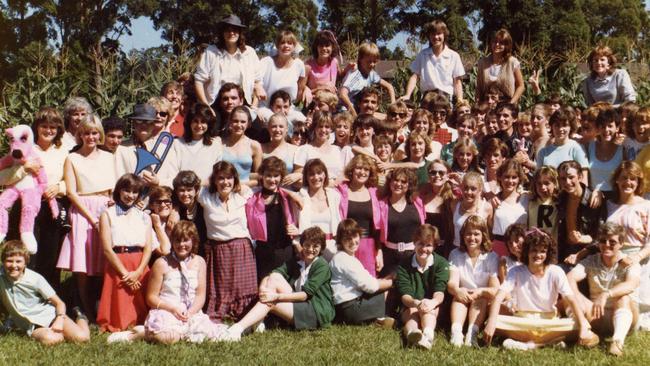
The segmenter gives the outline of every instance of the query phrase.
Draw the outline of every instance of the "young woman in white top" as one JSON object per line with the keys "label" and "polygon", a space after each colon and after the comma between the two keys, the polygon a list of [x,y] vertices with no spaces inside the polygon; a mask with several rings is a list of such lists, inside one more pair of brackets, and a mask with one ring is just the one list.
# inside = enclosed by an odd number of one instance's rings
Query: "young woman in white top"
{"label": "young woman in white top", "polygon": [[514,159],[509,159],[504,162],[498,170],[498,177],[501,189],[500,193],[492,199],[492,204],[494,208],[492,231],[493,245],[493,251],[500,256],[507,256],[508,252],[504,236],[507,228],[511,225],[517,223],[523,224],[527,223],[527,215],[529,196],[527,192],[521,192],[522,186],[527,180],[522,166]]}
{"label": "young woman in white top", "polygon": [[88,289],[88,276],[98,276],[102,274],[104,269],[104,261],[99,236],[100,215],[106,208],[116,180],[114,158],[112,154],[97,148],[104,142],[104,133],[100,118],[94,115],[90,115],[77,127],[77,136],[81,143],[81,147],[66,158],[64,169],[64,177],[66,184],[68,197],[71,201],[70,220],[72,228],[64,240],[56,267],[73,272],[77,282],[82,307],[85,313],[92,317],[95,313],[93,304],[94,300],[90,295]]}
{"label": "young woman in white top", "polygon": [[[522,264],[514,267],[509,272],[504,283],[500,287],[490,307],[489,317],[484,330],[485,341],[490,344],[496,331],[508,338],[502,344],[507,348],[522,350],[527,350],[554,343],[577,334],[579,338],[578,344],[588,347],[596,346],[600,338],[590,331],[589,323],[583,314],[564,272],[559,266],[551,264],[556,255],[557,246],[551,236],[535,228],[527,232],[522,252]],[[571,308],[575,319],[558,319],[556,304],[560,294],[567,309]],[[501,305],[509,295],[513,295],[511,308],[515,310],[514,316],[500,315]]]}
{"label": "young woman in white top", "polygon": [[173,145],[177,150],[176,156],[179,160],[178,167],[179,171],[189,170],[194,172],[201,179],[202,185],[207,185],[209,177],[212,171],[212,166],[222,159],[223,146],[220,137],[213,137],[211,134],[216,124],[216,118],[211,112],[209,107],[202,104],[195,104],[184,119],[184,135]]}
{"label": "young woman in white top", "polygon": [[[461,242],[460,247],[453,250],[449,255],[450,269],[450,277],[448,285],[448,291],[453,297],[451,308],[451,344],[457,347],[464,346],[476,346],[479,329],[486,317],[488,304],[494,297],[499,286],[498,273],[499,260],[497,255],[491,251],[491,245],[488,228],[485,220],[478,216],[472,215],[465,221],[460,231]],[[463,341],[463,327],[466,321],[469,325]]]}
{"label": "young woman in white top", "polygon": [[[260,60],[260,71],[262,79],[262,83],[267,95],[272,96],[277,90],[284,90],[289,94],[291,102],[303,102],[306,83],[305,65],[302,60],[296,57],[295,52],[299,45],[297,38],[291,31],[285,30],[280,32],[276,38],[275,43],[277,50],[277,54],[273,56],[268,56]],[[267,120],[272,113],[268,106],[264,102],[258,110],[258,114],[263,120]]]}
{"label": "young woman in white top", "polygon": [[621,250],[627,255],[625,262],[629,264],[639,263],[641,267],[640,286],[637,301],[640,307],[643,318],[650,316],[648,309],[650,305],[650,263],[648,259],[650,255],[650,202],[642,197],[644,176],[642,169],[636,162],[626,161],[621,164],[614,172],[612,176],[612,183],[614,187],[614,199],[607,202],[607,221],[621,225],[625,230],[624,244]]}
{"label": "young woman in white top", "polygon": [[[60,210],[68,210],[70,204],[66,198],[66,186],[64,178],[64,164],[69,152],[62,144],[62,138],[64,131],[63,119],[57,110],[51,107],[43,107],[36,114],[32,129],[34,131],[35,141],[34,149],[39,158],[47,176],[48,187],[43,194],[43,199],[46,201],[52,198],[56,198]],[[56,287],[60,281],[60,276],[56,269],[56,263],[59,253],[59,249],[65,233],[57,222],[57,218],[52,216],[49,205],[43,203],[34,223],[36,239],[39,251],[31,256],[30,261],[34,266],[34,270],[46,278],[50,284]]]}
{"label": "young woman in white top", "polygon": [[327,242],[321,253],[322,257],[329,262],[337,251],[334,237],[337,228],[341,219],[339,210],[341,197],[337,189],[326,187],[329,180],[327,168],[321,159],[311,159],[307,163],[303,170],[303,187],[299,193],[302,198],[303,206],[298,215],[298,228],[301,234],[307,229],[313,226],[317,226],[325,233]]}
{"label": "young woman in white top", "polygon": [[299,181],[304,167],[309,159],[319,159],[326,164],[329,179],[335,181],[342,181],[344,166],[340,155],[340,151],[338,147],[330,143],[330,136],[334,126],[332,117],[329,112],[324,112],[318,111],[314,113],[312,125],[310,127],[311,138],[308,144],[302,145],[297,149],[294,162],[294,173],[287,176],[293,182]]}
{"label": "young woman in white top", "polygon": [[143,323],[147,314],[147,309],[142,288],[149,270],[148,265],[151,253],[152,230],[150,216],[135,206],[143,191],[144,183],[142,179],[132,174],[126,174],[117,181],[113,194],[114,204],[102,213],[100,221],[100,231],[102,248],[107,263],[97,317],[97,322],[101,330],[110,332],[123,331],[129,328]]}
{"label": "young woman in white top", "polygon": [[361,324],[371,321],[377,321],[381,324],[392,325],[395,321],[391,318],[385,318],[385,296],[384,291],[392,287],[393,279],[378,279],[371,275],[355,255],[360,243],[362,228],[352,219],[343,219],[337,229],[336,240],[338,251],[331,260],[330,265],[332,273],[331,284],[334,302],[340,321],[349,324]]}
{"label": "young woman in white top", "polygon": [[214,165],[209,186],[202,189],[197,200],[202,205],[207,231],[208,242],[204,244],[207,267],[207,299],[206,312],[214,322],[221,323],[227,317],[238,320],[254,303],[257,297],[257,269],[249,233],[245,208],[247,198],[242,195],[242,190],[235,166],[229,162],[221,161]]}
{"label": "young woman in white top", "polygon": [[489,228],[491,228],[493,213],[493,208],[487,201],[482,198],[483,179],[480,173],[470,172],[464,175],[461,185],[462,198],[452,204],[453,212],[452,216],[448,218],[453,223],[454,233],[453,243],[455,247],[459,247],[461,240],[460,230],[467,218],[472,215],[477,215],[485,218]]}
{"label": "young woman in white top", "polygon": [[488,200],[490,200],[500,193],[501,189],[498,179],[498,175],[497,172],[509,154],[509,148],[503,141],[498,138],[491,138],[481,144],[480,158],[485,167],[484,179],[483,196]]}

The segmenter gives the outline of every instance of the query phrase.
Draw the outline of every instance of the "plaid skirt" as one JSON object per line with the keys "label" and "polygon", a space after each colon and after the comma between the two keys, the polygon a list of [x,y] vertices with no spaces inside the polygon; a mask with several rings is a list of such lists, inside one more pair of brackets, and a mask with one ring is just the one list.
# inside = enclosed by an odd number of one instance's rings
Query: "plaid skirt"
{"label": "plaid skirt", "polygon": [[243,317],[246,313],[255,303],[258,297],[256,264],[251,243],[248,238],[239,238],[224,242],[209,240],[204,244],[207,269],[207,301],[204,310],[213,322],[222,323],[225,317],[236,321]]}

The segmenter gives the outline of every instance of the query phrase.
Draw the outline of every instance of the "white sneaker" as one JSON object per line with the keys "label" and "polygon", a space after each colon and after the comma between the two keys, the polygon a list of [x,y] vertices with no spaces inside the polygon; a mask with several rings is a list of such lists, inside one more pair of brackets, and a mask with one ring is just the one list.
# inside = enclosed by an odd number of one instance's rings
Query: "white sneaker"
{"label": "white sneaker", "polygon": [[461,333],[453,333],[453,331],[450,338],[450,342],[453,346],[457,347],[461,347],[463,344],[463,334]]}
{"label": "white sneaker", "polygon": [[468,331],[466,335],[464,340],[464,344],[465,346],[474,347],[478,347],[478,345],[477,334],[470,331]]}
{"label": "white sneaker", "polygon": [[421,331],[419,330],[413,330],[408,333],[406,339],[407,337],[407,345],[409,346],[413,346],[417,344],[423,339],[423,335]]}
{"label": "white sneaker", "polygon": [[517,350],[526,351],[531,349],[527,343],[518,341],[509,338],[505,340],[504,339],[503,346],[505,348],[511,350]]}
{"label": "white sneaker", "polygon": [[221,335],[219,339],[220,341],[231,342],[238,342],[241,340],[242,332],[236,329],[233,329],[234,326],[231,326],[227,331],[222,334]]}
{"label": "white sneaker", "polygon": [[113,333],[108,336],[107,341],[108,344],[117,343],[127,343],[131,342],[130,336],[133,334],[131,331],[120,331],[122,332],[117,332]]}
{"label": "white sneaker", "polygon": [[432,343],[429,339],[428,337],[422,337],[421,339],[417,344],[418,347],[423,349],[430,350],[432,347]]}
{"label": "white sneaker", "polygon": [[254,329],[254,333],[264,333],[266,329],[263,321],[262,321],[257,324],[257,325]]}

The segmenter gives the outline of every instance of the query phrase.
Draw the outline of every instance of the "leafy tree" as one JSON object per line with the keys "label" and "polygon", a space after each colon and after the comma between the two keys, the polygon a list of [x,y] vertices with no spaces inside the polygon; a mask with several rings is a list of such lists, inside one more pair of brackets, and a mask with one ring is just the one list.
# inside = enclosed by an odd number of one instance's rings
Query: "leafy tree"
{"label": "leafy tree", "polygon": [[390,40],[402,29],[397,14],[410,5],[413,1],[385,0],[354,0],[350,1],[324,0],[322,3],[321,12],[319,16],[324,28],[331,29],[341,41],[349,39],[357,42],[370,41],[376,43]]}
{"label": "leafy tree", "polygon": [[459,1],[449,0],[419,0],[415,2],[415,6],[408,7],[399,14],[402,30],[406,30],[413,34],[420,34],[421,40],[425,43],[429,41],[421,35],[424,25],[433,20],[439,19],[445,22],[449,30],[450,34],[447,41],[451,48],[466,52],[470,52],[474,50],[473,36],[468,24],[467,19],[474,9],[474,5],[472,1],[464,0]]}
{"label": "leafy tree", "polygon": [[[296,32],[299,39],[304,40],[316,33],[318,8],[312,0],[261,0],[257,1],[243,0],[231,0],[217,1],[200,0],[188,2],[181,0],[174,1],[164,1],[150,5],[151,17],[157,30],[162,29],[163,38],[177,45],[177,42],[182,41],[195,45],[203,43],[213,43],[216,36],[215,31],[220,20],[230,14],[236,14],[248,28],[245,33],[247,44],[256,47],[262,46],[273,40],[278,29],[289,28]],[[175,52],[180,52],[179,48],[175,46]]]}

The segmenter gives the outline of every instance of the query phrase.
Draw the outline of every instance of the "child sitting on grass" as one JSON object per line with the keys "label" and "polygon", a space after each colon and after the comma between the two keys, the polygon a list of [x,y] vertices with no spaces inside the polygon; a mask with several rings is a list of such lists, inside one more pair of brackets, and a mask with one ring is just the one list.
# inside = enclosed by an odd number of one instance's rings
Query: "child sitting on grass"
{"label": "child sitting on grass", "polygon": [[239,341],[243,332],[249,328],[260,324],[270,312],[277,316],[298,330],[324,328],[330,325],[335,315],[335,311],[332,298],[332,290],[330,285],[331,273],[329,265],[320,255],[326,246],[326,235],[319,227],[314,226],[305,230],[301,236],[300,243],[302,248],[298,260],[292,259],[276,269],[261,281],[259,288],[259,300],[247,314],[238,322],[229,327],[227,331],[219,340],[228,341]]}
{"label": "child sitting on grass", "polygon": [[401,296],[402,308],[401,316],[404,323],[403,330],[409,346],[416,346],[426,349],[431,349],[434,337],[434,332],[440,304],[442,304],[449,277],[449,264],[444,258],[433,252],[440,241],[438,229],[430,224],[425,224],[416,229],[413,239],[415,246],[415,252],[411,257],[401,263],[397,270],[396,286]]}
{"label": "child sitting on grass", "polygon": [[78,343],[90,341],[90,333],[86,316],[76,306],[73,310],[77,321],[73,321],[66,314],[66,305],[57,295],[49,283],[39,274],[27,268],[30,256],[24,244],[17,240],[7,241],[4,247],[1,256],[3,267],[0,273],[0,299],[13,327],[25,332],[40,343],[46,345],[52,345],[60,343],[66,340]]}

